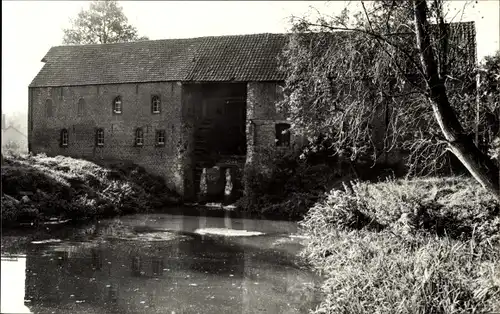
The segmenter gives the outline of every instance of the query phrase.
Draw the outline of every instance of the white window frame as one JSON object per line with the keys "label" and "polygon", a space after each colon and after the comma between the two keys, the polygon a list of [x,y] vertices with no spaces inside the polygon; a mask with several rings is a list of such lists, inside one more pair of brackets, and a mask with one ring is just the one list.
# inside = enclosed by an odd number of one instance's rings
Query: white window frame
{"label": "white window frame", "polygon": [[135,145],[138,146],[143,146],[144,144],[144,133],[142,128],[137,128],[135,132]]}
{"label": "white window frame", "polygon": [[121,114],[122,112],[122,100],[120,96],[117,96],[113,101],[113,112],[116,114]]}
{"label": "white window frame", "polygon": [[99,129],[95,132],[97,132],[96,137],[96,145],[99,146],[104,146],[104,129]]}
{"label": "white window frame", "polygon": [[160,113],[161,109],[161,100],[159,96],[157,95],[153,95],[151,99],[152,113],[156,114]]}
{"label": "white window frame", "polygon": [[[165,145],[166,135],[166,131],[164,130],[157,130],[156,133],[156,144],[159,146],[163,146]],[[164,141],[160,141],[161,137],[163,140]]]}
{"label": "white window frame", "polygon": [[62,131],[61,129],[61,146],[66,146],[64,147],[68,146],[69,133],[67,129],[63,129]]}

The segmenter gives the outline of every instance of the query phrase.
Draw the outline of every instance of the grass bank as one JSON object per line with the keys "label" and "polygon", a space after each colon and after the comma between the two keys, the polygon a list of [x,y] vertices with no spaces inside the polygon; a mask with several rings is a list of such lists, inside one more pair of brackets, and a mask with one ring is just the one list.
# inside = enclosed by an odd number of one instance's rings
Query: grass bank
{"label": "grass bank", "polygon": [[149,174],[142,168],[136,165],[128,163],[109,163],[104,166],[88,161],[61,156],[49,157],[42,155],[32,156],[28,155],[18,156],[3,156],[1,173],[2,181],[2,197],[1,202],[2,226],[10,226],[25,222],[43,221],[56,218],[61,219],[84,220],[90,218],[151,211],[179,202],[179,198],[167,188],[162,178]]}
{"label": "grass bank", "polygon": [[315,313],[500,313],[500,223],[499,204],[470,178],[432,178],[430,179],[396,180],[377,183],[356,183],[330,192],[325,199],[315,204],[300,223],[301,228],[312,238],[302,253],[326,279],[323,286],[326,297]]}

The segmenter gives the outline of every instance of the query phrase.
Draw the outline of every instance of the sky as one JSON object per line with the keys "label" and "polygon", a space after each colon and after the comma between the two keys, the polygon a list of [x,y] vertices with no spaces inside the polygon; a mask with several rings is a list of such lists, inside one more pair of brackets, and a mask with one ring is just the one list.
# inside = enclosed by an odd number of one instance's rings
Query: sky
{"label": "sky", "polygon": [[[138,29],[140,35],[144,35],[152,39],[160,39],[259,33],[279,33],[289,30],[291,16],[313,15],[315,11],[311,6],[322,12],[339,12],[344,6],[343,1],[325,2],[321,1],[119,1],[130,23]],[[74,18],[82,8],[88,8],[88,1],[2,1],[2,113],[10,113],[27,112],[28,94],[28,86],[43,65],[41,60],[51,46],[62,45],[63,29],[70,27],[70,18]],[[475,21],[479,58],[492,54],[499,49],[499,10],[499,0],[478,0],[476,4],[468,5],[461,21]],[[465,1],[456,0],[451,3],[451,12],[458,12],[463,8]]]}

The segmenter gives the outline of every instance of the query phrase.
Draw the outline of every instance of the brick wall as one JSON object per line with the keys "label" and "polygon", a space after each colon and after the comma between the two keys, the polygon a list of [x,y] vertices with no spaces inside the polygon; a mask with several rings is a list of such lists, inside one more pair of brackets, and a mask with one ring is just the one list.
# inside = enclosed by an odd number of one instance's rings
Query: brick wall
{"label": "brick wall", "polygon": [[[158,83],[121,84],[89,86],[30,88],[29,129],[28,135],[30,151],[34,153],[45,153],[50,156],[62,155],[90,160],[113,160],[132,161],[144,167],[147,171],[163,176],[166,180],[169,187],[189,199],[194,197],[194,180],[192,172],[194,167],[193,152],[193,136],[196,123],[196,115],[203,96],[198,86],[183,85],[175,82],[162,82]],[[276,82],[249,82],[247,86],[247,165],[251,164],[260,167],[263,171],[267,170],[265,155],[270,151],[286,150],[291,148],[276,147],[275,123],[285,122],[283,117],[276,112],[275,103],[280,97]],[[151,112],[151,95],[159,95],[161,99],[161,111],[158,115]],[[165,147],[155,146],[155,132],[163,128],[166,132]],[[144,132],[144,145],[140,147],[135,146],[135,129],[141,127]],[[118,95],[122,99],[122,114],[113,113],[112,102]],[[104,128],[104,147],[96,146],[96,128]],[[63,128],[69,131],[68,147],[60,147],[60,133]],[[53,117],[47,117],[45,103],[48,98],[53,102]],[[84,113],[79,113],[78,105],[82,98],[85,103]],[[291,142],[296,143],[300,140],[292,135]]]}
{"label": "brick wall", "polygon": [[[115,160],[132,161],[144,167],[147,171],[164,176],[170,188],[183,194],[183,171],[182,162],[184,158],[185,148],[182,143],[183,136],[182,113],[182,87],[180,83],[170,82],[155,83],[122,84],[87,86],[30,88],[29,129],[29,146],[32,153],[45,153],[50,156],[61,155],[92,160]],[[161,113],[153,114],[151,108],[151,95],[159,95],[161,99]],[[156,146],[155,131],[163,128],[166,132],[165,147]],[[144,145],[140,147],[135,146],[135,128],[144,128]],[[95,142],[95,133],[97,128],[104,128],[104,146],[98,147]],[[120,96],[122,100],[122,114],[113,113],[112,104],[116,96]],[[69,131],[68,147],[60,147],[60,133],[63,128]],[[47,99],[51,99],[53,104],[53,116],[47,118],[45,104]],[[85,107],[83,113],[79,114],[78,107],[81,98],[85,100]]]}

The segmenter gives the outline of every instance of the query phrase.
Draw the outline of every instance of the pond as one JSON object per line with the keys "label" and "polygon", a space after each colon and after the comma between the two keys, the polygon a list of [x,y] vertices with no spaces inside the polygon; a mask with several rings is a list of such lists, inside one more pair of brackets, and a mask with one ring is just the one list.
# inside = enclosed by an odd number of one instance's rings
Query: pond
{"label": "pond", "polygon": [[306,313],[320,303],[320,279],[305,266],[297,256],[305,239],[298,234],[297,226],[294,222],[224,217],[192,216],[166,214],[128,215],[113,219],[97,221],[80,226],[46,226],[30,231],[9,231],[2,234],[1,289],[1,301],[2,313],[286,313]]}

